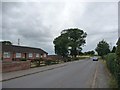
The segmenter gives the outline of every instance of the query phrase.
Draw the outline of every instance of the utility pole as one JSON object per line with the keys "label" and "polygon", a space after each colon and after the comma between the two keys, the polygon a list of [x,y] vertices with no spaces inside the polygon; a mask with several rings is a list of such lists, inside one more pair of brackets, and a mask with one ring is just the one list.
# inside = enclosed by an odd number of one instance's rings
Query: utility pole
{"label": "utility pole", "polygon": [[18,45],[20,45],[20,39],[18,37]]}

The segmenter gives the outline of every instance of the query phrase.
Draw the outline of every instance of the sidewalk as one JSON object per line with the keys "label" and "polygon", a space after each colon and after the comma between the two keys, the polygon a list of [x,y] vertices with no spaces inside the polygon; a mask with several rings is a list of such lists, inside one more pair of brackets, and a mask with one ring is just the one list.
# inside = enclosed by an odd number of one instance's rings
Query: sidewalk
{"label": "sidewalk", "polygon": [[[51,66],[38,67],[25,70],[17,71],[5,73],[2,73],[2,81],[5,81],[17,78],[29,75],[34,74],[41,72],[48,71],[46,70],[51,70],[57,68],[63,67],[67,65],[68,64],[70,63],[60,63],[62,64],[49,65]],[[1,81],[0,80],[0,82],[1,82]]]}

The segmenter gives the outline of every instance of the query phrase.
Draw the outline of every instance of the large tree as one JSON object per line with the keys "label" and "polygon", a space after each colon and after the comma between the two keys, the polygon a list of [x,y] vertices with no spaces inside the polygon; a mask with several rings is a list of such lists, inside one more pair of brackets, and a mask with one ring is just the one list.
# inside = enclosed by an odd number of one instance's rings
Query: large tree
{"label": "large tree", "polygon": [[68,40],[66,36],[67,35],[62,35],[54,39],[53,43],[55,44],[55,53],[64,57],[66,57],[68,54],[68,47],[67,49],[68,45],[67,45],[69,41]]}
{"label": "large tree", "polygon": [[86,32],[83,31],[83,30],[76,28],[72,28],[70,29],[66,29],[61,32],[61,35],[54,39],[53,43],[55,44],[55,53],[59,55],[66,56],[69,54],[75,57],[77,57],[75,56],[79,53],[77,52],[80,52],[82,49],[81,45],[82,46],[86,43],[85,40],[86,36],[87,36]]}
{"label": "large tree", "polygon": [[114,46],[111,52],[111,53],[115,53],[116,49],[116,47]]}
{"label": "large tree", "polygon": [[2,41],[2,44],[8,45],[12,45],[12,42],[8,41]]}
{"label": "large tree", "polygon": [[97,44],[97,45],[96,49],[95,49],[99,56],[101,56],[103,59],[103,56],[108,54],[110,51],[109,47],[110,47],[108,43],[104,40],[103,40],[101,41]]}

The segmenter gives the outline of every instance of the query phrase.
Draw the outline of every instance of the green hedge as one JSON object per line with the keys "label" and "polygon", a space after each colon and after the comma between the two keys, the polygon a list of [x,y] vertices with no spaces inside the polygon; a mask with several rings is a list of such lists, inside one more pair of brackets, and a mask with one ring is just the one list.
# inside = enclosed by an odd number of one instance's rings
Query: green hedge
{"label": "green hedge", "polygon": [[26,58],[22,58],[19,60],[23,61],[27,61],[27,59]]}
{"label": "green hedge", "polygon": [[105,56],[106,60],[107,66],[111,73],[116,77],[116,71],[117,69],[116,64],[117,66],[116,61],[116,54],[114,53],[109,53],[109,54]]}
{"label": "green hedge", "polygon": [[120,83],[120,81],[119,83],[120,79],[120,76],[118,75],[119,71],[118,73],[119,67],[117,63],[117,58],[115,53],[110,53],[104,57],[106,60],[106,62],[107,66],[111,73],[115,78],[117,82],[118,88]]}

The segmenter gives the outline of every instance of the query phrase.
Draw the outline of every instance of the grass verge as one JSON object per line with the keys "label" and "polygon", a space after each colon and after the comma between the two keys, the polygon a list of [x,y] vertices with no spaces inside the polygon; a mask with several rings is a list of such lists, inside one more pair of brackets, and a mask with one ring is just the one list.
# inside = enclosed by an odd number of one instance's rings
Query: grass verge
{"label": "grass verge", "polygon": [[108,68],[107,67],[106,61],[101,59],[102,63],[105,65],[107,73],[108,73],[109,77],[109,79],[108,84],[110,88],[118,88],[117,80],[115,78],[110,72]]}
{"label": "grass verge", "polygon": [[118,88],[117,82],[114,76],[112,74],[110,77],[109,83],[109,87],[112,88]]}

